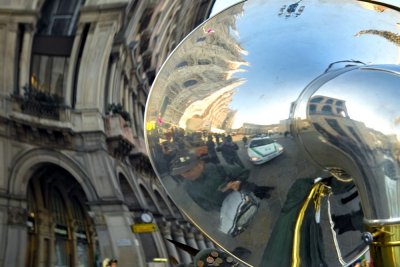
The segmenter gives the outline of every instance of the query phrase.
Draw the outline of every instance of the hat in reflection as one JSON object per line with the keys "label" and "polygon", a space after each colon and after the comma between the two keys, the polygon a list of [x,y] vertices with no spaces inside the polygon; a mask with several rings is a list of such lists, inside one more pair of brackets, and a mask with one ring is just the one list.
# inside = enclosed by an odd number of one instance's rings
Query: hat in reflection
{"label": "hat in reflection", "polygon": [[183,173],[193,168],[199,161],[199,157],[193,154],[184,154],[182,155],[177,155],[173,161],[172,161],[170,173],[172,175],[178,175]]}

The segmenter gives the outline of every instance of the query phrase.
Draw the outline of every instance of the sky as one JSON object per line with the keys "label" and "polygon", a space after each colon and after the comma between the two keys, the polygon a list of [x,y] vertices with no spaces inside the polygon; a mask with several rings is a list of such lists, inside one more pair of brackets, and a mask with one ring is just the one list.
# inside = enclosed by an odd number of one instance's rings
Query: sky
{"label": "sky", "polygon": [[[305,2],[300,4],[304,6],[304,10],[300,16],[291,16],[279,15],[279,11],[285,6],[279,1],[272,1],[268,3],[263,1],[247,1],[245,5],[245,17],[241,16],[237,17],[236,24],[239,35],[238,39],[239,45],[249,53],[243,59],[249,62],[249,66],[243,67],[248,71],[234,75],[245,79],[246,83],[239,87],[230,107],[238,111],[235,120],[235,126],[239,126],[245,122],[259,124],[274,124],[288,117],[291,102],[295,101],[303,89],[314,79],[321,75],[329,64],[342,60],[360,60],[367,64],[382,64],[393,63],[400,58],[399,48],[393,43],[378,35],[367,34],[357,37],[356,34],[361,30],[389,30],[395,33],[399,31],[395,24],[390,23],[394,19],[388,10],[382,13],[367,9],[360,9],[359,5],[342,0],[328,4],[322,1],[320,5],[309,5]],[[217,0],[211,14],[215,14],[240,1],[236,0]],[[372,120],[374,114],[363,112],[359,114],[352,113],[354,119],[365,121],[380,121],[379,117]],[[352,108],[351,110],[359,110],[367,103],[375,103],[365,97],[359,98],[361,103],[356,103],[357,98],[352,97],[352,104],[358,104],[358,108]],[[348,16],[352,12],[358,12],[358,17]],[[375,19],[378,15],[382,19],[378,24]],[[381,53],[377,50],[383,50],[387,53]],[[317,22],[319,26],[315,28]]]}
{"label": "sky", "polygon": [[216,0],[215,4],[214,5],[210,16],[213,16],[219,12],[237,3],[243,1],[241,0]]}

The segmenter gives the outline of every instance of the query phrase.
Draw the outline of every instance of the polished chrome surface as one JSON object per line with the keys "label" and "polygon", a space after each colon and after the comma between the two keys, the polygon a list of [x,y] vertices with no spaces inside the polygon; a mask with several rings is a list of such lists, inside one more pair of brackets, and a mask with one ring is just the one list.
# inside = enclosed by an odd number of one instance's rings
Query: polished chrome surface
{"label": "polished chrome surface", "polygon": [[[234,6],[220,13],[201,25],[186,38],[171,55],[157,75],[150,93],[146,110],[146,141],[150,158],[158,176],[174,201],[195,224],[227,251],[241,251],[234,248],[244,247],[252,253],[235,253],[242,261],[254,266],[264,266],[267,262],[263,254],[276,248],[271,240],[278,240],[275,234],[288,235],[292,229],[278,229],[292,224],[296,218],[284,215],[291,200],[307,195],[307,188],[299,185],[298,181],[312,181],[319,177],[332,188],[332,195],[321,197],[321,203],[312,213],[322,234],[323,259],[330,266],[346,265],[365,251],[367,246],[362,242],[362,227],[332,231],[334,219],[346,214],[359,214],[360,202],[364,213],[364,223],[400,223],[399,191],[400,129],[400,77],[398,64],[400,60],[400,12],[387,6],[352,0],[311,0],[293,1],[271,0],[252,0]],[[217,160],[224,165],[243,165],[248,171],[248,181],[259,186],[275,187],[261,199],[256,212],[237,236],[233,236],[221,231],[219,209],[204,208],[204,203],[195,202],[194,191],[198,190],[197,199],[219,197],[226,184],[216,187],[201,185],[195,188],[195,179],[213,171],[217,176],[216,169],[199,164],[198,157],[210,161]],[[260,165],[251,164],[248,154],[248,148],[263,154],[257,147],[247,148],[242,138],[245,134],[249,140],[256,134],[268,135],[283,147],[283,154]],[[216,159],[206,145],[207,134],[212,134],[214,143],[216,134],[231,135],[238,148],[236,152],[240,160],[222,157],[223,152],[216,150]],[[245,221],[237,217],[233,224]],[[199,175],[186,173],[199,171]],[[238,184],[229,184],[234,189]]]}

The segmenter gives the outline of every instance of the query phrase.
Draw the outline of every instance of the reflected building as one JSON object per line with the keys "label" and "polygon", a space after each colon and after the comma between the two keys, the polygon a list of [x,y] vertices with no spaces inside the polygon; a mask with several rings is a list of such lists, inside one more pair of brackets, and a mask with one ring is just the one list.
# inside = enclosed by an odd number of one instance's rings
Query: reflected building
{"label": "reflected building", "polygon": [[[242,11],[242,5],[237,5],[236,8],[230,9],[231,16],[225,16],[219,21],[214,21],[207,23],[203,26],[203,35],[187,40],[169,61],[163,72],[157,79],[159,84],[163,84],[159,94],[149,99],[153,103],[162,103],[158,110],[149,110],[147,115],[154,119],[159,115],[166,124],[186,129],[187,120],[195,116],[203,121],[203,130],[211,131],[211,129],[220,130],[229,130],[233,122],[235,111],[228,108],[235,93],[235,88],[239,87],[245,80],[233,77],[234,73],[244,71],[239,67],[249,64],[242,59],[247,52],[240,47],[237,41],[232,35],[232,31],[235,31],[235,21]],[[159,106],[149,103],[150,107]]]}
{"label": "reflected building", "polygon": [[339,136],[347,138],[355,144],[362,145],[367,145],[369,149],[375,149],[380,145],[376,137],[377,133],[373,134],[374,130],[366,127],[365,123],[351,119],[348,112],[345,101],[340,99],[336,99],[331,97],[316,95],[311,98],[308,105],[307,112],[313,125],[317,129],[323,129],[328,134],[334,137]]}
{"label": "reflected building", "polygon": [[[212,246],[193,226],[188,223],[167,195],[153,172],[144,146],[143,119],[146,99],[156,73],[175,46],[197,25],[208,17],[214,1],[131,1],[77,0],[71,1],[55,0],[33,1],[0,2],[0,32],[2,39],[0,46],[0,145],[0,215],[2,219],[0,225],[0,266],[97,266],[106,257],[116,257],[121,266],[167,266],[168,263],[153,262],[156,258],[167,259],[171,257],[182,263],[191,263],[191,255],[178,250],[163,238],[170,238],[201,248]],[[154,223],[155,231],[131,231],[134,225]]]}

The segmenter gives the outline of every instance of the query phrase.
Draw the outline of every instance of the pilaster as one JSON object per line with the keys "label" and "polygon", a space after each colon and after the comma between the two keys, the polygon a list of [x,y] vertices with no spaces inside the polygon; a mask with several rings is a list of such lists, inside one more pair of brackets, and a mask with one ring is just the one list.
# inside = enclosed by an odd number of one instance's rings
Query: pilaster
{"label": "pilaster", "polygon": [[[184,232],[181,225],[180,226],[179,222],[175,222],[177,223],[172,227],[172,234],[173,240],[174,240],[183,244],[184,244],[188,245],[186,241],[184,236]],[[180,253],[180,258],[183,263],[188,264],[192,262],[192,261],[191,257],[189,253],[181,249],[178,249],[179,255]]]}
{"label": "pilaster", "polygon": [[27,218],[26,202],[23,200],[13,200],[6,197],[1,197],[0,202],[0,240],[3,240],[0,244],[0,251],[2,252],[0,255],[0,266],[25,266],[25,257],[27,245],[27,228],[26,224]]}
{"label": "pilaster", "polygon": [[109,204],[105,202],[101,204],[92,205],[91,208],[97,234],[100,246],[101,259],[113,257],[117,258],[119,265],[123,266],[142,267],[146,266],[143,256],[142,249],[137,237],[131,232],[132,219],[130,214],[125,206],[121,204]]}

